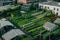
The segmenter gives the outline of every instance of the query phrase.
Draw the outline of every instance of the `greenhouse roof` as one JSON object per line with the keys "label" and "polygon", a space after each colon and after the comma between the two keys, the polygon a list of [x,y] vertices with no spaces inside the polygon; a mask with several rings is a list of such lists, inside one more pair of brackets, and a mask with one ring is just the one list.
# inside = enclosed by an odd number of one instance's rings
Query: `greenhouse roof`
{"label": "greenhouse roof", "polygon": [[55,30],[57,27],[58,26],[50,22],[46,22],[43,26],[46,30],[51,31]]}
{"label": "greenhouse roof", "polygon": [[10,40],[15,37],[18,36],[24,35],[25,33],[18,29],[13,29],[3,35],[1,36],[6,40]]}
{"label": "greenhouse roof", "polygon": [[54,22],[54,23],[59,24],[60,24],[60,18],[57,18]]}

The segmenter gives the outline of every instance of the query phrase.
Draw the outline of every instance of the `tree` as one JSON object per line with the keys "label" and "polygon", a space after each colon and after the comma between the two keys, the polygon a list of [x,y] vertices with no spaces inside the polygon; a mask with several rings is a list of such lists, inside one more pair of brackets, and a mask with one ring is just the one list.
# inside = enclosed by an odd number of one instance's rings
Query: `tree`
{"label": "tree", "polygon": [[33,2],[30,6],[30,10],[36,10],[36,6],[37,7],[39,6],[37,4],[33,4]]}
{"label": "tree", "polygon": [[16,5],[18,6],[14,6],[13,8],[7,8],[6,10],[0,11],[0,15],[2,16],[6,16],[4,17],[11,15],[11,13],[18,12],[19,12],[20,15],[20,11],[21,7],[20,5]]}
{"label": "tree", "polygon": [[54,0],[52,1],[60,2],[60,0]]}

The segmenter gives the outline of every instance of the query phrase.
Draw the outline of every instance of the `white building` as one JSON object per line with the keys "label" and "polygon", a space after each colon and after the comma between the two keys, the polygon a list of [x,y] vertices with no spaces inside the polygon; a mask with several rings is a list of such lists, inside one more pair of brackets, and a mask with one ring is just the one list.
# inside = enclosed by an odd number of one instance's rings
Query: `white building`
{"label": "white building", "polygon": [[46,30],[51,31],[55,30],[58,26],[52,23],[48,22],[46,22],[43,26]]}
{"label": "white building", "polygon": [[60,15],[60,4],[58,2],[54,2],[48,1],[49,2],[45,2],[39,3],[39,8],[44,9],[52,10],[52,12],[54,12],[58,14],[59,17]]}
{"label": "white building", "polygon": [[3,39],[6,40],[10,40],[17,36],[21,36],[26,34],[25,33],[18,29],[13,29],[3,35],[2,36]]}

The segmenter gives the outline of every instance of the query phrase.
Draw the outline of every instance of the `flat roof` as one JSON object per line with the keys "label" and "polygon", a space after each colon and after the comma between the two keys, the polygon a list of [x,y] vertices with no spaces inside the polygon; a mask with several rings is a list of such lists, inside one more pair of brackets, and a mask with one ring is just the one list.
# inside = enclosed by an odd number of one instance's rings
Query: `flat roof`
{"label": "flat roof", "polygon": [[11,30],[3,35],[2,34],[3,39],[7,40],[11,40],[13,38],[17,36],[21,36],[26,34],[19,29],[13,29]]}
{"label": "flat roof", "polygon": [[0,29],[5,26],[8,25],[10,25],[15,26],[13,24],[6,19],[5,18],[1,18],[3,19],[0,19]]}
{"label": "flat roof", "polygon": [[49,5],[56,6],[60,7],[59,3],[60,3],[60,2],[58,2],[49,1],[47,2],[41,2],[41,4],[44,4]]}
{"label": "flat roof", "polygon": [[[56,30],[53,28],[58,28],[56,27],[58,26],[50,22],[46,22],[43,26],[46,30],[50,31]],[[53,29],[54,30],[52,30],[52,29]]]}

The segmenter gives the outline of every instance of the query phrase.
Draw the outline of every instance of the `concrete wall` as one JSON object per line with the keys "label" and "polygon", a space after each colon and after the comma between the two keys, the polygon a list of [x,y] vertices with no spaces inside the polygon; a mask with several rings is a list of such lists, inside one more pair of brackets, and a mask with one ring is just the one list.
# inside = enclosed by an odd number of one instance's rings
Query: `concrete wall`
{"label": "concrete wall", "polygon": [[[56,6],[48,5],[39,3],[39,6],[40,8],[45,9],[53,10],[51,11],[56,13],[54,14],[58,13],[58,16],[60,16],[60,7]],[[41,7],[41,6],[42,6],[43,7]]]}

